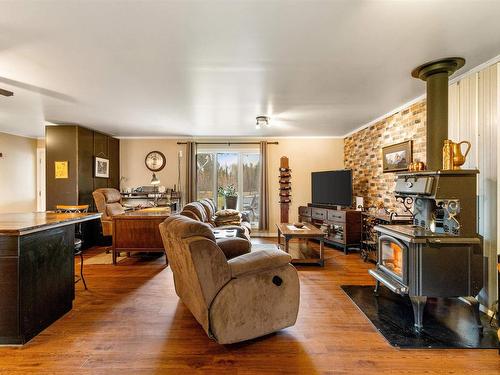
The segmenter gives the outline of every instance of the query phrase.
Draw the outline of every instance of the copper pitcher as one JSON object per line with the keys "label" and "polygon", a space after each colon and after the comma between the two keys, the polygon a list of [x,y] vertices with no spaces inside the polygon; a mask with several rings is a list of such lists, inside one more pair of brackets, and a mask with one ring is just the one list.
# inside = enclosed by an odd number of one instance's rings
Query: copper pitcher
{"label": "copper pitcher", "polygon": [[[453,169],[459,170],[466,160],[466,158],[471,148],[471,143],[467,141],[463,141],[461,142],[452,144],[453,162]],[[462,144],[467,144],[467,148],[464,155],[463,153],[462,155],[461,147]]]}

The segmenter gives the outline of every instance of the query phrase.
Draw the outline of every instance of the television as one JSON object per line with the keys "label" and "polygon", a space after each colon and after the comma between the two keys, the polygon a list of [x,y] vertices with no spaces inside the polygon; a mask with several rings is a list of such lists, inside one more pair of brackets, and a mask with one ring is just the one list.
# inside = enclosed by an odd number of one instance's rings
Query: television
{"label": "television", "polygon": [[352,203],[352,170],[337,170],[335,171],[330,171],[312,172],[311,176],[312,182],[312,203],[315,204],[334,205],[351,207]]}

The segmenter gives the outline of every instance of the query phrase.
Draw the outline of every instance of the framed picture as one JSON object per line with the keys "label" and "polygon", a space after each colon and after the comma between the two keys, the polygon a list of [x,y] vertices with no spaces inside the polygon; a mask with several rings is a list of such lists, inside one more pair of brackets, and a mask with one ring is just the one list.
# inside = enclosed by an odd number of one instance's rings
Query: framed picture
{"label": "framed picture", "polygon": [[55,179],[67,179],[69,178],[68,169],[68,161],[55,161]]}
{"label": "framed picture", "polygon": [[412,163],[412,141],[411,140],[388,146],[382,147],[382,159],[383,172],[389,172],[404,171],[409,169],[409,164]]}
{"label": "framed picture", "polygon": [[102,178],[109,178],[109,159],[101,158],[99,157],[95,157],[95,177]]}

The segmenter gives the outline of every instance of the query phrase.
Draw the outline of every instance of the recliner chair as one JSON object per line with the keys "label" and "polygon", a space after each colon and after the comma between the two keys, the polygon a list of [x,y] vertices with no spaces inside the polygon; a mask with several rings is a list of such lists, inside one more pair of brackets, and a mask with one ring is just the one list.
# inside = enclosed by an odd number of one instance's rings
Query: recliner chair
{"label": "recliner chair", "polygon": [[121,193],[117,190],[112,188],[99,188],[92,193],[98,212],[102,213],[101,220],[102,228],[102,232],[103,236],[113,236],[113,225],[112,216],[122,214],[126,211],[122,205]]}
{"label": "recliner chair", "polygon": [[168,217],[160,226],[160,231],[174,277],[175,289],[177,294],[209,336],[221,344],[229,344],[247,340],[271,333],[295,324],[299,306],[299,283],[297,271],[290,263],[291,256],[280,250],[263,250],[251,252],[228,260],[223,251],[216,243],[215,238],[209,225],[181,215]]}

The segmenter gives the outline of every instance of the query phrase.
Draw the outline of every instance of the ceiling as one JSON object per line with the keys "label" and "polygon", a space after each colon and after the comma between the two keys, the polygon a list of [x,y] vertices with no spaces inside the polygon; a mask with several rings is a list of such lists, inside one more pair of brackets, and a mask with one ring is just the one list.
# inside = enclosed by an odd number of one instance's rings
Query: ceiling
{"label": "ceiling", "polygon": [[[424,93],[424,83],[410,77],[411,68],[426,61],[447,56],[464,56],[468,63],[459,73],[468,70],[500,53],[500,2],[496,1],[243,1],[233,0],[211,1],[39,1],[0,1],[0,87],[14,91],[14,97],[0,97],[0,131],[29,136],[44,136],[44,122],[75,123],[119,136],[340,136]],[[271,128],[255,129],[255,116],[265,113],[271,117]]]}

